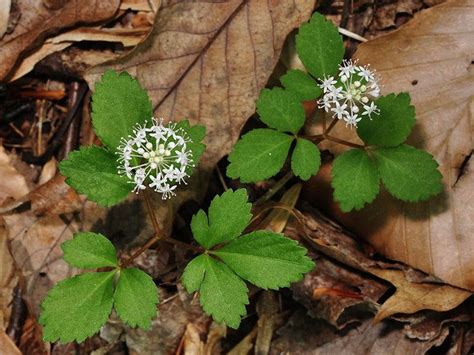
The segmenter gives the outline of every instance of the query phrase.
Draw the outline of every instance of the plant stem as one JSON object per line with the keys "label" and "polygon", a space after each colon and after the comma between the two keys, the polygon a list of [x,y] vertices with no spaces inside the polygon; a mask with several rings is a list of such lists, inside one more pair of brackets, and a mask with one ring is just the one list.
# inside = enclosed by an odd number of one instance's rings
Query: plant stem
{"label": "plant stem", "polygon": [[355,148],[365,149],[365,146],[347,141],[334,137],[326,135],[325,138],[326,139],[333,142],[348,146]]}
{"label": "plant stem", "polygon": [[324,136],[328,135],[331,130],[332,130],[339,120],[339,119],[336,118],[338,117],[334,118],[332,122],[330,124],[327,129],[324,130],[323,135]]}
{"label": "plant stem", "polygon": [[122,268],[129,266],[135,259],[147,250],[154,244],[159,240],[165,241],[165,242],[183,247],[184,248],[198,252],[203,251],[199,248],[180,241],[170,238],[163,236],[156,217],[154,213],[149,194],[147,190],[145,190],[143,195],[144,197],[146,207],[151,219],[155,235],[151,238],[143,245],[121,264]]}

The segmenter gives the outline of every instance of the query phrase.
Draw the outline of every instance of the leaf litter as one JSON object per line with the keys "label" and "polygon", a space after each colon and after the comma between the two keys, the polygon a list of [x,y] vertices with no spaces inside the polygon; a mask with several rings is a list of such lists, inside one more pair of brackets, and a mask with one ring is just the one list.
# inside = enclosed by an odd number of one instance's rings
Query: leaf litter
{"label": "leaf litter", "polygon": [[[298,239],[310,246],[318,267],[288,293],[278,294],[252,292],[257,308],[244,323],[241,332],[230,331],[211,323],[193,298],[186,295],[176,281],[185,253],[162,243],[138,260],[140,266],[151,273],[162,288],[161,318],[155,320],[150,334],[127,328],[113,318],[88,345],[104,351],[117,350],[124,346],[134,353],[166,353],[177,350],[188,353],[238,351],[245,353],[254,348],[258,353],[296,352],[314,348],[314,353],[379,353],[386,350],[413,353],[422,353],[442,346],[468,353],[473,333],[465,330],[470,321],[468,310],[470,293],[448,285],[431,283],[438,280],[400,263],[390,262],[375,255],[372,247],[359,240],[311,207],[296,203],[299,197],[308,200],[308,185],[301,194],[296,184],[281,200],[280,204],[263,204],[271,211],[262,224]],[[236,140],[244,123],[255,110],[255,100],[279,59],[286,34],[310,16],[314,3],[297,0],[294,5],[269,3],[270,8],[259,2],[250,0],[208,4],[176,4],[170,1],[163,1],[154,23],[153,30],[146,40],[116,62],[90,69],[85,78],[92,84],[104,68],[126,69],[136,75],[152,94],[156,114],[177,119],[185,115],[210,127],[209,148],[202,172],[174,206],[167,206],[158,201],[153,202],[168,233],[175,233],[190,205],[185,200],[201,200],[210,177],[210,188],[216,188],[211,171]],[[59,176],[41,181],[23,177],[8,159],[0,162],[1,175],[11,177],[0,183],[1,210],[9,236],[8,251],[26,281],[24,299],[34,312],[50,284],[76,272],[60,261],[59,244],[78,230],[107,231],[115,243],[128,248],[147,238],[152,231],[146,228],[139,201],[132,200],[108,211],[89,203],[72,191]],[[379,245],[373,236],[369,241],[383,254],[437,276],[437,272]],[[463,185],[469,171],[468,154],[456,155],[455,184]],[[137,6],[136,22],[154,6],[142,1],[121,1],[113,4],[121,9]],[[375,57],[369,46],[391,45],[392,38],[382,37],[361,47],[358,56],[362,58],[365,49],[375,68]],[[186,11],[198,14],[213,12],[213,20],[198,24]],[[414,97],[419,118],[419,102],[423,105],[426,90],[424,86]],[[169,34],[175,30],[183,30],[170,48]],[[418,79],[408,83],[415,88],[426,81]],[[53,54],[43,65],[51,71]],[[35,328],[33,316],[24,330]],[[174,257],[178,262],[177,267],[168,268]],[[56,346],[55,352],[67,351],[67,347]],[[115,10],[110,7],[107,16],[112,19]],[[397,85],[398,72],[389,84]],[[4,289],[8,293],[14,285],[10,282]],[[379,322],[374,325],[370,319],[375,316]],[[408,4],[407,11],[419,8]],[[1,69],[11,70],[7,62]],[[451,285],[464,286],[446,279]],[[32,44],[25,41],[23,45],[27,48]],[[423,58],[417,52],[414,59]],[[72,49],[85,53],[73,45]],[[403,82],[399,90],[406,90]],[[396,11],[405,11],[402,5]]]}

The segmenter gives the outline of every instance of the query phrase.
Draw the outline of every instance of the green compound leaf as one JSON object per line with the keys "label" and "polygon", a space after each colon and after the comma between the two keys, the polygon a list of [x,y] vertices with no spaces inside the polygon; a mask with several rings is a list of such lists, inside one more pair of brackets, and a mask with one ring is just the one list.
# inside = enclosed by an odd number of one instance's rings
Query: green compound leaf
{"label": "green compound leaf", "polygon": [[365,152],[359,149],[354,149],[345,152],[337,157],[334,162],[332,168],[332,186],[334,189],[334,199],[339,202],[340,207],[343,212],[348,212],[354,209],[359,210],[367,203],[372,202],[379,193],[380,181],[379,173],[375,164]]}
{"label": "green compound leaf", "polygon": [[307,70],[315,77],[321,79],[327,76],[334,75],[338,70],[338,66],[342,61],[344,53],[344,47],[342,37],[339,35],[337,27],[319,13],[314,13],[310,21],[302,25],[296,37],[296,49],[299,56]]}
{"label": "green compound leaf", "polygon": [[322,91],[316,82],[311,76],[304,72],[300,70],[294,69],[295,70],[290,70],[284,75],[280,79],[281,82],[286,89],[296,95],[300,101],[313,100],[317,98],[321,95]]}
{"label": "green compound leaf", "polygon": [[373,150],[379,172],[383,182],[388,191],[394,196],[402,200],[412,202],[425,200],[441,192],[443,187],[442,182],[442,176],[438,169],[438,164],[434,159],[432,155],[426,152],[407,145],[403,145],[393,148],[380,148]]}
{"label": "green compound leaf", "polygon": [[72,266],[77,268],[88,269],[94,269],[104,267],[117,267],[118,263],[116,254],[116,250],[113,244],[104,235],[90,232],[83,232],[75,234],[74,238],[65,242],[61,245],[64,254],[63,259]]}
{"label": "green compound leaf", "polygon": [[225,262],[237,275],[261,288],[268,289],[277,289],[281,287],[288,287],[291,282],[299,281],[303,278],[303,274],[312,270],[315,264],[306,256],[307,250],[294,241],[280,234],[267,231],[257,231],[238,238],[216,251],[212,252]]}
{"label": "green compound leaf", "polygon": [[240,178],[241,182],[245,183],[261,181],[269,178],[277,174],[283,166],[287,157],[289,149],[294,138],[286,134],[270,129],[255,129],[244,135],[235,145],[228,159],[230,163],[227,169],[227,175],[232,178]]}
{"label": "green compound leaf", "polygon": [[204,248],[209,249],[216,245],[233,239],[239,236],[248,224],[252,216],[250,212],[251,205],[248,201],[248,196],[245,189],[240,189],[235,191],[229,190],[224,193],[220,196],[216,196],[211,203],[208,213],[208,217],[209,221],[208,228],[205,224],[205,218],[201,212],[194,216],[192,222],[192,228],[195,238]]}
{"label": "green compound leaf", "polygon": [[203,280],[206,268],[206,255],[199,255],[190,262],[189,262],[184,271],[182,275],[182,282],[186,289],[188,293],[192,293],[199,290]]}
{"label": "green compound leaf", "polygon": [[114,306],[121,319],[127,324],[132,327],[138,327],[148,330],[151,325],[151,321],[157,314],[158,292],[157,288],[152,278],[146,273],[136,268],[128,268],[120,271],[120,277],[114,295]]}
{"label": "green compound leaf", "polygon": [[[191,126],[188,120],[182,120],[177,123],[176,128],[180,128],[184,129],[187,133],[192,142],[187,143],[187,147],[191,150],[192,154],[192,158],[194,165],[194,167],[198,165],[200,159],[204,151],[206,146],[201,141],[205,138],[206,130],[205,126],[201,125],[195,125]],[[193,166],[190,165],[187,170],[187,173],[189,174],[193,171]]]}
{"label": "green compound leaf", "polygon": [[113,282],[115,271],[110,272],[87,273],[64,280],[55,285],[48,293],[47,297],[43,301],[41,305],[42,312],[38,322],[43,325],[43,338],[45,341],[54,342],[58,340],[62,343],[74,341],[81,342],[99,331],[102,326],[107,320],[112,309],[113,301],[114,286]]}
{"label": "green compound leaf", "polygon": [[295,134],[300,130],[304,123],[305,119],[305,112],[302,104],[297,95],[281,88],[275,88],[271,89],[263,89],[261,92],[256,105],[258,114],[260,115],[260,119],[268,126],[283,132],[291,132]]}
{"label": "green compound leaf", "polygon": [[101,140],[113,153],[119,145],[122,137],[126,137],[132,133],[134,126],[138,123],[143,123],[149,120],[153,117],[153,110],[151,102],[146,92],[134,78],[125,72],[119,73],[112,71],[107,71],[102,77],[101,81],[96,84],[95,91],[92,97],[92,122],[97,135]]}
{"label": "green compound leaf", "polygon": [[88,199],[94,201],[103,206],[111,206],[125,199],[131,190],[130,186],[126,177],[117,174],[116,158],[113,154],[102,148],[95,146],[88,147],[81,147],[79,151],[74,151],[70,153],[67,160],[63,160],[59,166],[61,174],[67,177],[66,182],[78,192],[87,195]]}
{"label": "green compound leaf", "polygon": [[358,135],[366,144],[384,147],[393,147],[402,144],[408,137],[415,123],[415,108],[410,103],[410,97],[408,93],[401,93],[397,95],[391,94],[380,98],[375,102],[380,111],[380,115],[372,115],[372,119],[365,118],[358,123],[357,130]]}
{"label": "green compound leaf", "polygon": [[297,143],[292,155],[291,164],[292,169],[296,176],[300,177],[303,180],[309,180],[309,178],[317,173],[320,167],[321,161],[320,152],[316,145],[306,139],[298,138]]}
{"label": "green compound leaf", "polygon": [[246,310],[245,306],[249,303],[247,294],[248,290],[244,282],[222,262],[218,261],[207,255],[203,255],[205,263],[205,270],[204,277],[200,286],[200,302],[202,307],[206,313],[211,315],[216,322],[222,322],[233,329],[237,329],[240,324],[241,316],[246,315]]}

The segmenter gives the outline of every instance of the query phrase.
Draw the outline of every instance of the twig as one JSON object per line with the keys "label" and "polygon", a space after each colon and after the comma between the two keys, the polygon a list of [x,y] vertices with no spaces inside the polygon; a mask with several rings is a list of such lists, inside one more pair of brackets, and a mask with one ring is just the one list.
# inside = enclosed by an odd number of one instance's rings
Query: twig
{"label": "twig", "polygon": [[365,38],[355,33],[343,28],[339,27],[338,28],[339,33],[343,35],[361,42],[366,42],[369,41]]}
{"label": "twig", "polygon": [[287,173],[279,180],[263,195],[255,202],[255,206],[263,203],[267,201],[287,183],[294,175],[292,171],[290,171]]}

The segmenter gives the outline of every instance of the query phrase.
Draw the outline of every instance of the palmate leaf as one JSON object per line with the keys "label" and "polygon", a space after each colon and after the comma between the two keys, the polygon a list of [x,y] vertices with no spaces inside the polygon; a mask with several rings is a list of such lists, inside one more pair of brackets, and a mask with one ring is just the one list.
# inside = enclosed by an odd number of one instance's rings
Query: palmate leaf
{"label": "palmate leaf", "polygon": [[288,155],[288,152],[294,137],[288,135],[271,129],[254,129],[243,136],[235,145],[228,159],[230,164],[227,168],[227,175],[232,178],[238,178],[244,183],[261,181],[276,175],[282,168]]}
{"label": "palmate leaf", "polygon": [[334,190],[334,198],[339,203],[340,207],[343,212],[348,212],[354,209],[361,209],[365,204],[373,201],[379,192],[380,180],[379,173],[375,164],[363,150],[358,149],[354,149],[345,152],[337,157],[333,163],[332,172],[332,179],[331,183]]}
{"label": "palmate leaf", "polygon": [[382,147],[393,147],[402,144],[408,137],[415,123],[415,108],[410,103],[410,97],[408,93],[401,93],[397,95],[391,94],[380,98],[375,102],[380,111],[380,115],[372,115],[372,119],[365,118],[358,123],[357,132],[360,138],[368,145],[374,145]]}
{"label": "palmate leaf", "polygon": [[212,201],[208,213],[208,219],[206,218],[205,213],[201,210],[193,217],[191,225],[194,237],[204,248],[209,249],[216,245],[233,239],[239,236],[248,224],[252,216],[250,212],[251,205],[248,201],[248,197],[245,189],[240,189],[235,191],[231,190],[225,192],[220,196],[216,196]]}
{"label": "palmate leaf", "polygon": [[146,92],[135,79],[125,72],[119,73],[109,70],[103,75],[101,81],[96,84],[94,93],[92,96],[92,121],[96,134],[113,153],[119,145],[122,137],[126,137],[132,133],[134,126],[138,123],[143,123],[150,120],[153,116],[153,110],[151,102]]}
{"label": "palmate leaf", "polygon": [[442,182],[442,176],[438,169],[438,165],[431,154],[407,145],[402,145],[394,148],[378,148],[373,150],[373,154],[375,158],[378,170],[385,187],[394,196],[402,200],[412,202],[425,200],[440,193],[443,187]]}
{"label": "palmate leaf", "polygon": [[67,178],[66,182],[78,192],[87,196],[87,198],[103,206],[111,206],[121,201],[126,198],[131,189],[130,185],[126,177],[118,175],[117,170],[116,161],[117,157],[105,149],[95,146],[81,147],[80,150],[71,152],[66,160],[61,161],[59,165],[61,174]]}
{"label": "palmate leaf", "polygon": [[337,27],[319,13],[314,13],[309,22],[302,25],[296,37],[296,49],[299,56],[305,67],[315,78],[322,79],[326,76],[334,75],[338,70],[338,66],[342,61],[344,53],[344,47],[342,37],[339,35]]}
{"label": "palmate leaf", "polygon": [[298,138],[295,148],[292,155],[291,164],[292,169],[296,176],[300,177],[303,180],[309,180],[309,178],[317,173],[321,165],[321,161],[320,152],[316,145],[311,142],[307,140],[302,138]]}
{"label": "palmate leaf", "polygon": [[291,282],[299,281],[303,278],[303,274],[312,270],[314,263],[306,256],[307,250],[299,245],[296,241],[287,238],[280,234],[267,231],[257,231],[238,238],[232,241],[223,247],[212,253],[224,261],[237,275],[259,287],[266,289],[277,289],[281,287],[288,287]]}
{"label": "palmate leaf", "polygon": [[88,337],[98,332],[103,324],[106,322],[112,309],[114,288],[113,279],[116,271],[109,272],[87,273],[64,280],[55,285],[49,292],[47,296],[43,301],[41,305],[42,312],[38,322],[43,325],[43,340],[53,342],[58,340],[63,343],[74,341],[81,342]]}
{"label": "palmate leaf", "polygon": [[293,70],[289,70],[286,74],[280,77],[280,81],[286,89],[296,95],[300,101],[313,100],[317,98],[321,95],[322,91],[315,80],[308,74],[300,70],[294,69]]}
{"label": "palmate leaf", "polygon": [[305,113],[304,108],[297,95],[289,91],[277,87],[272,89],[263,89],[261,92],[257,102],[257,112],[260,116],[260,119],[268,126],[283,132],[290,132],[295,134],[300,130],[304,123],[305,119]]}
{"label": "palmate leaf", "polygon": [[116,254],[116,250],[113,244],[104,235],[90,232],[76,233],[73,239],[65,242],[61,245],[64,255],[64,260],[74,267],[85,269],[93,269],[105,267],[117,267],[118,263]]}
{"label": "palmate leaf", "polygon": [[131,327],[139,327],[145,329],[150,329],[151,321],[157,314],[158,292],[157,288],[152,278],[144,272],[136,268],[128,268],[120,271],[120,277],[114,295],[114,306],[121,319]]}

